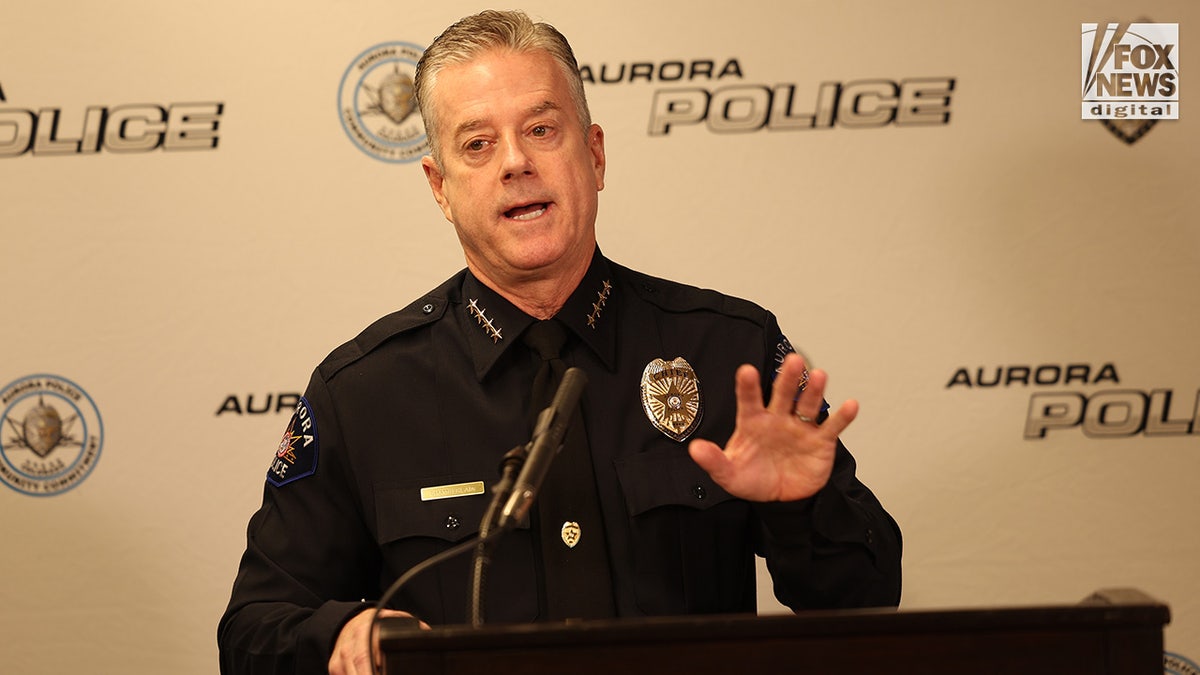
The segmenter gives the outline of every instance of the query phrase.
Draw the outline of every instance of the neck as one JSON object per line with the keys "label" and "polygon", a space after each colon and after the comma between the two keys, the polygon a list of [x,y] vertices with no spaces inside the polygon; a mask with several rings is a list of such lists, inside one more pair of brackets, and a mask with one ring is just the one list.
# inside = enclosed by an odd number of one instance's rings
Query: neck
{"label": "neck", "polygon": [[558,313],[584,277],[590,264],[590,257],[582,264],[552,276],[538,276],[501,282],[489,276],[468,261],[468,267],[474,276],[526,314],[541,320],[552,318]]}

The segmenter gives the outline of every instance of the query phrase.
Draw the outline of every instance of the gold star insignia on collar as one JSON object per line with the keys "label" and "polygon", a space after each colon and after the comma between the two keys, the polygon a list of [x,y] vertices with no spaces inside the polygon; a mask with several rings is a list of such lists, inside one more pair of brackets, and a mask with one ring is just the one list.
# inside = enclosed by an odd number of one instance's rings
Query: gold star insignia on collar
{"label": "gold star insignia on collar", "polygon": [[602,290],[597,291],[598,300],[592,304],[593,310],[587,317],[587,325],[595,329],[597,320],[604,307],[607,300],[611,294],[612,290],[612,286],[609,280],[604,280]]}
{"label": "gold star insignia on collar", "polygon": [[502,329],[495,326],[492,320],[486,317],[486,310],[478,307],[477,303],[477,299],[472,298],[469,302],[468,309],[470,314],[492,339],[494,344],[503,338],[501,334]]}

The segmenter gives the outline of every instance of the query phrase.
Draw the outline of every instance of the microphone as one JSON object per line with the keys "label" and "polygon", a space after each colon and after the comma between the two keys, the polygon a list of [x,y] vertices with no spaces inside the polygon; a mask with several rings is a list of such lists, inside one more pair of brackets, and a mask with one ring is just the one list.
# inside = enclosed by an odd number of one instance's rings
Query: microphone
{"label": "microphone", "polygon": [[573,413],[577,406],[587,380],[586,374],[579,368],[574,367],[567,369],[550,405],[540,413],[533,436],[529,453],[499,518],[498,528],[503,531],[513,526],[527,515],[553,459],[561,447],[563,438]]}

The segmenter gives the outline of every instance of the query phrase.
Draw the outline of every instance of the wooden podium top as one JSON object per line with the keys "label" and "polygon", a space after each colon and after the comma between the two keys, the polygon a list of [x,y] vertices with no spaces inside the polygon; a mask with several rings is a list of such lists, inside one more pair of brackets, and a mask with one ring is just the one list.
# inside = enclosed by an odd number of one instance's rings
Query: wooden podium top
{"label": "wooden podium top", "polygon": [[1077,605],[924,610],[872,610],[816,611],[784,616],[718,615],[525,624],[500,624],[476,628],[453,625],[420,632],[401,620],[381,620],[380,631],[385,673],[392,675],[559,673],[638,675],[642,673],[861,673],[906,672],[938,675],[944,673],[1081,674],[1162,675],[1163,628],[1169,621],[1169,607],[1134,589],[1100,591]]}

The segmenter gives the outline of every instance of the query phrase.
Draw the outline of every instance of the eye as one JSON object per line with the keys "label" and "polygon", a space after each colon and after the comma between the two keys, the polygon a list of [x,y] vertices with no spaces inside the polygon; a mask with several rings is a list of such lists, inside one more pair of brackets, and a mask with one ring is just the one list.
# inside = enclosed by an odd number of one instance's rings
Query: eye
{"label": "eye", "polygon": [[531,134],[536,137],[544,137],[550,134],[550,128],[546,125],[537,125],[531,129]]}
{"label": "eye", "polygon": [[486,148],[487,142],[482,139],[473,139],[466,144],[466,149],[470,152],[479,152]]}

